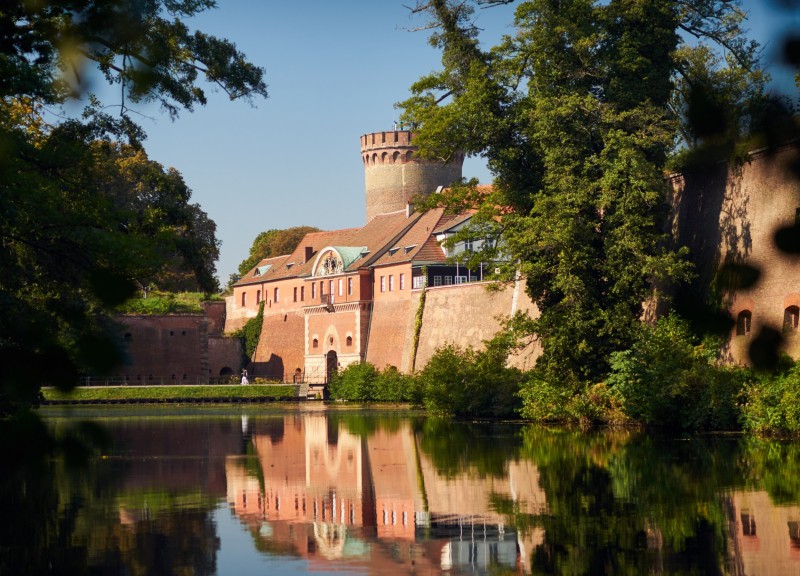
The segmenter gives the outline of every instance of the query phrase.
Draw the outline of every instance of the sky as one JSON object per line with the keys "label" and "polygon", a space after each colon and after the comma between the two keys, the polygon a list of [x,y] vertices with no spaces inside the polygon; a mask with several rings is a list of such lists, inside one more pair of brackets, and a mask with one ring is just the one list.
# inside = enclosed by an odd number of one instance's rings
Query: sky
{"label": "sky", "polygon": [[[393,105],[409,96],[409,88],[416,79],[440,68],[440,53],[428,44],[429,32],[412,30],[425,23],[421,17],[411,17],[408,7],[415,0],[256,0],[217,0],[218,7],[186,22],[189,26],[230,40],[247,55],[249,61],[265,69],[269,98],[252,102],[230,101],[224,93],[207,91],[209,103],[172,121],[154,105],[138,106],[139,121],[149,136],[144,144],[150,158],[181,172],[192,192],[192,202],[198,203],[217,225],[217,238],[222,242],[217,274],[223,287],[248,253],[253,240],[261,231],[307,225],[326,230],[364,226],[366,217],[364,175],[358,140],[362,134],[391,130],[400,113]],[[800,31],[800,1],[782,0],[782,4],[795,4],[791,12],[770,8],[770,0],[745,0],[751,35],[765,46],[764,57],[771,62],[783,31],[791,26]],[[513,5],[476,11],[483,47],[494,45],[501,35],[512,33]],[[466,159],[463,174],[489,184],[492,178],[481,158]],[[786,82],[786,72],[772,64],[769,72]]]}

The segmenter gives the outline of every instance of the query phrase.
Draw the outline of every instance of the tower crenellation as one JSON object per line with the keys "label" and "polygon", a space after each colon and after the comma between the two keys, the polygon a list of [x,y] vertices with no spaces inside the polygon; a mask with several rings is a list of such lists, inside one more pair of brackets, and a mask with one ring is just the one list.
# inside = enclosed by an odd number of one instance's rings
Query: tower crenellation
{"label": "tower crenellation", "polygon": [[457,154],[447,163],[441,161],[424,159],[415,154],[417,148],[413,143],[413,133],[408,130],[393,130],[362,135],[360,139],[362,161],[365,169],[366,201],[367,217],[368,221],[378,215],[403,210],[413,197],[419,195],[429,195],[441,186],[448,186],[462,177],[463,154]]}

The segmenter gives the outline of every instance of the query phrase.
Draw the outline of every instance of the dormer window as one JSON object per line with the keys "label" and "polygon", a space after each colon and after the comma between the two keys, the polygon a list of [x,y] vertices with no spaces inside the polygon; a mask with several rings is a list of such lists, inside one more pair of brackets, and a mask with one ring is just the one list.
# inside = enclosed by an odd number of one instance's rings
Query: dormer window
{"label": "dormer window", "polygon": [[399,250],[399,247],[394,247],[389,249],[389,255],[392,256]]}
{"label": "dormer window", "polygon": [[405,246],[404,249],[404,253],[408,253],[416,247],[416,244],[412,244],[414,245]]}

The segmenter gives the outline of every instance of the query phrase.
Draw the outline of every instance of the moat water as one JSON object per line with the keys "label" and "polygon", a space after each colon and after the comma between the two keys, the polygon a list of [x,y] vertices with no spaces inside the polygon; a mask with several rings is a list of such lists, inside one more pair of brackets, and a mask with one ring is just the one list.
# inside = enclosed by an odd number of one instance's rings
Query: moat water
{"label": "moat water", "polygon": [[99,423],[112,442],[81,466],[71,466],[59,457],[29,470],[5,475],[1,501],[0,573],[17,574],[344,574],[695,574],[800,575],[800,443],[767,441],[737,436],[659,436],[629,432],[583,432],[522,424],[452,423],[412,412],[310,404],[297,406],[48,408],[40,412],[55,436],[96,437]]}

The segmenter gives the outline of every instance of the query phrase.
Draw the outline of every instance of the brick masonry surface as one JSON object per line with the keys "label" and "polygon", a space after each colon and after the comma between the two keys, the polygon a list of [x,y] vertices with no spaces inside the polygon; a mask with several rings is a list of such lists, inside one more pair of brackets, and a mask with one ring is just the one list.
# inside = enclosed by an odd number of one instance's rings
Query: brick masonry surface
{"label": "brick masonry surface", "polygon": [[749,312],[752,318],[747,334],[738,334],[734,325],[724,352],[728,361],[746,364],[749,345],[762,328],[768,326],[783,332],[786,342],[785,351],[796,358],[800,353],[800,341],[796,325],[784,332],[784,318],[787,307],[800,304],[800,258],[777,250],[774,240],[774,233],[782,227],[792,225],[800,216],[800,180],[792,174],[791,166],[800,162],[800,149],[795,145],[785,147],[770,155],[763,151],[752,153],[741,166],[716,165],[701,171],[689,172],[672,178],[672,234],[678,243],[691,248],[691,258],[697,268],[698,279],[689,297],[702,298],[706,287],[712,282],[719,267],[725,262],[742,263],[759,268],[760,278],[754,286],[736,291],[726,291],[721,294],[721,303],[730,313],[734,319]]}

